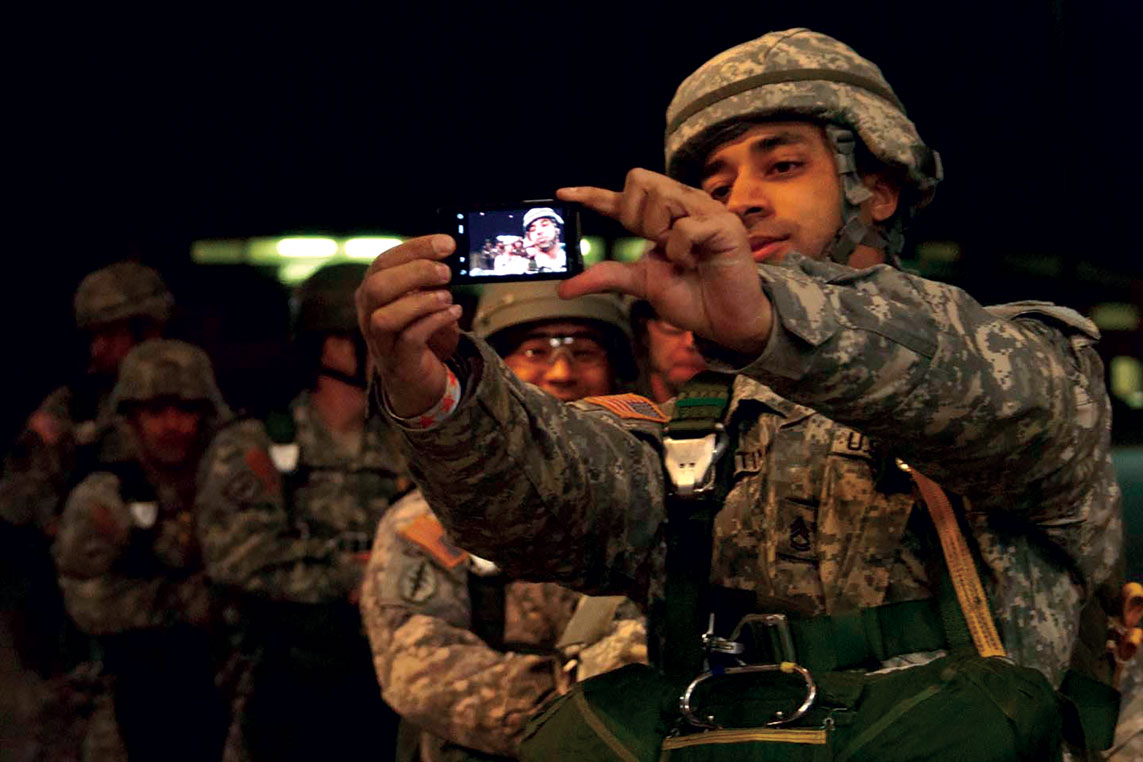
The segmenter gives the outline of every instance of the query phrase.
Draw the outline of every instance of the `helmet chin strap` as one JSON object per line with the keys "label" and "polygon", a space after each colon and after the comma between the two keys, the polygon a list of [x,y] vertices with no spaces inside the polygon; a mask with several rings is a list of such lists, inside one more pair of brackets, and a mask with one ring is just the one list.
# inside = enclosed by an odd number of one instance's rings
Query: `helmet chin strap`
{"label": "helmet chin strap", "polygon": [[841,186],[840,200],[842,212],[842,225],[833,238],[825,247],[824,252],[829,259],[840,264],[848,265],[850,257],[858,245],[864,245],[884,253],[887,262],[900,268],[899,254],[903,247],[903,232],[901,222],[896,214],[889,226],[865,223],[860,216],[860,205],[873,196],[872,191],[863,184],[857,170],[855,154],[855,136],[851,130],[829,123],[825,128],[827,137],[833,147]]}
{"label": "helmet chin strap", "polygon": [[319,362],[318,374],[327,376],[347,384],[362,389],[368,389],[368,380],[366,376],[367,357],[367,349],[364,339],[356,334],[353,339],[356,364],[356,373],[349,374]]}

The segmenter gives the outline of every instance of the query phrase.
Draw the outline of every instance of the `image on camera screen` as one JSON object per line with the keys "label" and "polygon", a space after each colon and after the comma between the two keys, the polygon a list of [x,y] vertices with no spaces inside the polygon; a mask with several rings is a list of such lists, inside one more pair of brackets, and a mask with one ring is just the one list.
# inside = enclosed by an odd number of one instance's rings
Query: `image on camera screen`
{"label": "image on camera screen", "polygon": [[474,278],[487,277],[520,276],[567,273],[569,265],[564,236],[565,223],[562,210],[550,207],[532,207],[472,212],[468,213],[469,266],[467,275]]}

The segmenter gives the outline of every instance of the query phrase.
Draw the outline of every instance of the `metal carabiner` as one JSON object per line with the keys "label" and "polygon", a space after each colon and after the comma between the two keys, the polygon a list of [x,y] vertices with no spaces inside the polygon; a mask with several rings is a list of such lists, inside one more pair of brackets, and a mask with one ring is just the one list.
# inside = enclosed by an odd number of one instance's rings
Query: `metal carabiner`
{"label": "metal carabiner", "polygon": [[719,677],[779,671],[787,674],[798,673],[805,681],[807,693],[803,702],[788,718],[784,712],[777,712],[772,719],[763,724],[768,727],[777,727],[791,723],[801,718],[812,707],[817,695],[817,687],[809,670],[792,662],[784,662],[780,664],[754,665],[727,668],[719,675],[709,671],[700,675],[689,684],[679,700],[679,708],[682,715],[688,722],[696,727],[713,730],[721,729],[713,715],[707,715],[705,719],[698,716],[691,704],[691,699],[696,688],[703,682],[713,677]]}

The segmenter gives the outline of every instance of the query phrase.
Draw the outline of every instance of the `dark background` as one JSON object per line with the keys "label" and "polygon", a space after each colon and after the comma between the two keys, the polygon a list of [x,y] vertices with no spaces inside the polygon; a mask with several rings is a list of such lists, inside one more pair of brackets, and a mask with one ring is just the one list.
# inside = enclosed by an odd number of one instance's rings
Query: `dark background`
{"label": "dark background", "polygon": [[[942,153],[947,178],[910,240],[954,240],[963,253],[946,275],[985,302],[1041,297],[1085,310],[1098,301],[1143,301],[1143,263],[1138,244],[1138,201],[1143,164],[1137,138],[1139,4],[1112,0],[1038,2],[625,4],[546,3],[511,10],[490,5],[404,4],[355,13],[269,8],[262,14],[197,6],[75,10],[54,6],[10,19],[7,127],[10,249],[0,291],[8,370],[0,433],[10,435],[40,398],[75,368],[77,349],[71,322],[70,294],[84,273],[116,259],[134,256],[162,270],[182,307],[175,331],[209,346],[227,392],[240,406],[285,393],[264,371],[273,368],[286,335],[283,292],[265,273],[239,267],[194,267],[188,251],[193,239],[300,233],[414,235],[431,230],[433,209],[446,203],[550,196],[560,184],[619,186],[632,166],[661,170],[663,114],[678,82],[711,55],[770,30],[804,25],[835,35],[879,63],[928,142]],[[1106,337],[1107,353],[1143,355],[1138,332]],[[584,233],[614,237],[623,231],[585,214]]]}

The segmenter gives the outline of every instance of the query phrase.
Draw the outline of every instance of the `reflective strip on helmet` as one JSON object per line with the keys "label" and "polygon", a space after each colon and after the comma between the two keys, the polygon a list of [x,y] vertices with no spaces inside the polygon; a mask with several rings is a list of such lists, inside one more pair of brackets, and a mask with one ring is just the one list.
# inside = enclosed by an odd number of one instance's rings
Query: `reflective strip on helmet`
{"label": "reflective strip on helmet", "polygon": [[851,85],[867,91],[887,101],[904,115],[906,113],[903,105],[891,90],[875,80],[848,72],[828,69],[794,69],[781,71],[761,73],[716,89],[699,98],[677,114],[667,127],[666,133],[668,137],[691,117],[717,102],[749,90],[772,84],[807,81],[825,81]]}

